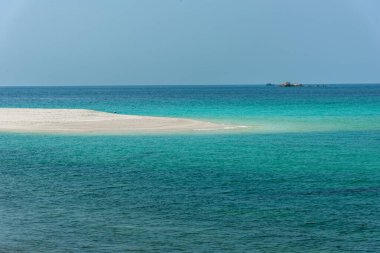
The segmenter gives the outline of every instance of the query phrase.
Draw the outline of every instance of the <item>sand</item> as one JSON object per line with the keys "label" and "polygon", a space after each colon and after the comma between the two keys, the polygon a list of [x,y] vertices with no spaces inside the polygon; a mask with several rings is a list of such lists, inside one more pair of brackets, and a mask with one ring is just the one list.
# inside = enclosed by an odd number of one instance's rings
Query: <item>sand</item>
{"label": "sand", "polygon": [[18,132],[41,133],[77,133],[81,134],[85,133],[92,134],[115,134],[169,132],[210,131],[219,131],[228,129],[230,130],[238,127],[190,119],[181,118],[159,117],[129,115],[103,112],[91,110],[79,109],[37,109],[15,108],[0,108],[0,132]]}

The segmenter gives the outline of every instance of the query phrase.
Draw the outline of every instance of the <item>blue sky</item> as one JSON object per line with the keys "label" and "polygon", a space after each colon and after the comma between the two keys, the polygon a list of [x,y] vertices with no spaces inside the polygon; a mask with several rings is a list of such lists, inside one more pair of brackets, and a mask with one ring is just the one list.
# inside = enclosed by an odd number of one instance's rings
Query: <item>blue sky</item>
{"label": "blue sky", "polygon": [[380,1],[376,0],[166,0],[58,0],[2,0],[0,4],[0,85],[32,85],[119,84],[242,84],[290,81],[309,83],[361,83],[380,82]]}

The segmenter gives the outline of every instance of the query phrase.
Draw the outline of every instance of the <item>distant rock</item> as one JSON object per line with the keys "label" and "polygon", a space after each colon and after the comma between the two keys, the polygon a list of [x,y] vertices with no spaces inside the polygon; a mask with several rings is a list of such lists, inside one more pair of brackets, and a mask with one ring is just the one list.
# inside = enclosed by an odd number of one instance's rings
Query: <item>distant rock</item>
{"label": "distant rock", "polygon": [[281,87],[303,87],[303,84],[299,83],[298,83],[285,82],[279,85]]}

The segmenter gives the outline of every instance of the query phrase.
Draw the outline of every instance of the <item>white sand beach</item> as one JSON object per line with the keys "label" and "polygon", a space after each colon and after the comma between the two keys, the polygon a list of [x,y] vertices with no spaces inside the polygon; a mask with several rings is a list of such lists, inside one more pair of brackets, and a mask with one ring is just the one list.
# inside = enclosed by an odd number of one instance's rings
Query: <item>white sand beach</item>
{"label": "white sand beach", "polygon": [[101,112],[99,111],[80,109],[38,109],[16,108],[0,108],[0,132],[20,132],[43,133],[85,133],[94,134],[98,133],[111,134],[136,133],[173,132],[206,131],[215,131],[235,128],[235,126],[219,124],[196,120],[180,118],[140,116]]}

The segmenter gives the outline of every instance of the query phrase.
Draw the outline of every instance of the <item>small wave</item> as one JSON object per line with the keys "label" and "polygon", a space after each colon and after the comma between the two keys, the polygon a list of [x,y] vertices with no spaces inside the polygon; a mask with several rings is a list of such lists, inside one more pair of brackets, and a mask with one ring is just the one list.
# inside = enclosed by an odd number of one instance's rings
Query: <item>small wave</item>
{"label": "small wave", "polygon": [[192,129],[195,131],[206,131],[221,130],[228,130],[242,128],[248,128],[248,126],[241,125],[243,126],[226,126],[219,128],[206,128]]}
{"label": "small wave", "polygon": [[225,129],[227,130],[230,129],[244,128],[248,128],[248,126],[240,125],[242,126],[227,126],[222,128]]}

